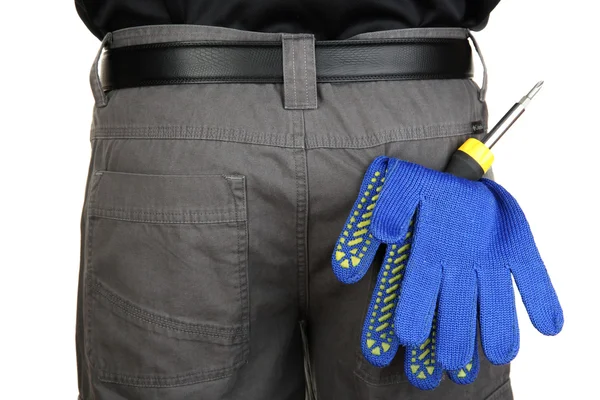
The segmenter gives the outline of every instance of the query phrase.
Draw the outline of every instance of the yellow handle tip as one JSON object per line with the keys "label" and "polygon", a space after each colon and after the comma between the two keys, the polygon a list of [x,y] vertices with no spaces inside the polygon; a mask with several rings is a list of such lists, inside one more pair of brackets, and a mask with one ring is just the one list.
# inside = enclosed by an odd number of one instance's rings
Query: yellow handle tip
{"label": "yellow handle tip", "polygon": [[467,154],[477,162],[483,169],[484,173],[488,171],[492,164],[494,160],[494,156],[491,150],[484,144],[480,141],[474,138],[470,138],[464,142],[458,150],[459,150]]}

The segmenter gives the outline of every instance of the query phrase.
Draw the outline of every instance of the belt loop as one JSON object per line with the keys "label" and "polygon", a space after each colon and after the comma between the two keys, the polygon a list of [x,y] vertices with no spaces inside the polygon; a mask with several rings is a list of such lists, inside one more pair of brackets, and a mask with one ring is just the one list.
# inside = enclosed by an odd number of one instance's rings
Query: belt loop
{"label": "belt loop", "polygon": [[487,90],[487,86],[488,78],[487,68],[481,51],[479,46],[476,40],[471,31],[467,29],[467,33],[469,37],[472,41],[475,49],[480,59],[481,63],[483,67],[483,80],[481,88],[479,94],[479,99],[481,102],[485,102],[485,98]]}
{"label": "belt loop", "polygon": [[282,63],[284,83],[284,109],[317,109],[316,61],[315,52],[315,38],[313,34],[300,33],[296,34],[282,33],[282,52],[283,56]]}
{"label": "belt loop", "polygon": [[112,42],[112,33],[108,32],[103,39],[100,47],[95,58],[92,66],[90,72],[90,83],[95,102],[96,107],[105,107],[107,104],[107,97],[103,90],[99,75],[98,68],[99,61],[102,54],[103,49]]}

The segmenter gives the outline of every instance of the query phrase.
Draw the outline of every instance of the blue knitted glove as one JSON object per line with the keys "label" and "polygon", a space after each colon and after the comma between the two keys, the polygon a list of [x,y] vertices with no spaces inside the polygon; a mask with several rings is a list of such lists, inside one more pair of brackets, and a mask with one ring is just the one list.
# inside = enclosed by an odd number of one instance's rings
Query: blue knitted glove
{"label": "blue knitted glove", "polygon": [[[409,231],[403,240],[387,245],[385,261],[380,270],[363,329],[361,344],[363,355],[371,364],[380,367],[389,366],[398,349],[400,343],[394,332],[393,316],[395,312],[401,287],[404,269],[412,241],[412,231]],[[379,157],[370,166],[361,185],[360,194],[353,207],[344,229],[336,245],[332,260],[332,264],[337,277],[343,282],[352,283],[361,278],[368,269],[381,242],[373,237],[370,231],[372,213],[384,183],[388,161],[388,157]],[[404,366],[409,381],[415,386],[422,389],[432,389],[438,386],[442,378],[443,370],[435,358],[437,328],[434,320],[429,336],[421,345],[407,348]],[[462,384],[471,383],[476,378],[479,368],[478,354],[475,349],[471,360],[462,368],[446,372],[452,381]]]}
{"label": "blue knitted glove", "polygon": [[[488,359],[495,364],[509,363],[516,355],[519,347],[519,336],[511,274],[514,278],[533,325],[543,334],[556,335],[564,325],[562,311],[524,215],[514,198],[499,185],[486,179],[474,182],[396,159],[388,159],[386,181],[372,210],[369,234],[373,240],[388,243],[397,243],[404,240],[410,228],[411,219],[415,216],[414,236],[394,320],[394,332],[402,345],[417,346],[427,340],[437,305],[437,360],[443,368],[452,370],[465,366],[474,354],[478,304],[483,348]],[[349,281],[357,280],[368,266],[358,264],[341,276]]]}

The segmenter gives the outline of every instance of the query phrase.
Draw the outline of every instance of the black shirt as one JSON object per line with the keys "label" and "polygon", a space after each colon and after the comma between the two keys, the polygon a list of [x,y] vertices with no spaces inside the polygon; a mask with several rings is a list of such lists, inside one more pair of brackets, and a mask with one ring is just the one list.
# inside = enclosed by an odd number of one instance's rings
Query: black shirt
{"label": "black shirt", "polygon": [[418,27],[464,27],[479,31],[486,25],[489,14],[500,0],[75,0],[77,11],[84,22],[94,35],[101,39],[107,32],[128,27],[158,24],[199,24],[262,32],[314,33],[316,40],[344,39],[360,33],[382,30]]}

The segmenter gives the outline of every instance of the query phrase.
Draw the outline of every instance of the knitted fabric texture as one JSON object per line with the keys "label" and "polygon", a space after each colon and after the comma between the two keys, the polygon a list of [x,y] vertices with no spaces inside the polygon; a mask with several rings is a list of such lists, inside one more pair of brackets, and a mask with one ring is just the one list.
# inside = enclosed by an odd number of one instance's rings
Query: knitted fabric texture
{"label": "knitted fabric texture", "polygon": [[375,240],[385,243],[395,243],[405,238],[410,228],[411,220],[414,216],[413,240],[394,320],[395,331],[400,343],[409,346],[416,346],[424,342],[430,333],[437,306],[437,361],[446,369],[456,369],[466,365],[474,354],[478,309],[483,349],[488,359],[495,364],[509,363],[516,355],[519,348],[519,333],[511,274],[514,278],[533,325],[543,334],[555,336],[563,327],[563,313],[552,284],[539,254],[526,219],[516,200],[497,183],[484,179],[474,182],[396,159],[388,159],[385,183],[373,211],[371,223],[371,234]]}
{"label": "knitted fabric texture", "polygon": [[479,316],[482,345],[487,358],[494,364],[509,363],[519,350],[519,334],[511,275],[513,276],[533,325],[543,334],[555,335],[563,328],[562,310],[523,213],[515,199],[497,183],[484,179],[474,182],[392,158],[378,157],[371,165],[365,175],[359,194],[333,252],[332,263],[334,272],[340,281],[351,284],[360,280],[368,270],[380,245],[387,244],[384,262],[380,269],[363,328],[362,349],[365,358],[375,366],[388,366],[400,345],[407,346],[405,368],[409,381],[423,390],[438,386],[445,368],[449,376],[456,383],[470,383],[475,379],[479,366],[476,343],[477,321]]}
{"label": "knitted fabric texture", "polygon": [[[403,275],[412,241],[412,233],[410,229],[402,240],[387,245],[384,262],[381,268],[365,320],[361,341],[362,352],[365,358],[375,366],[382,367],[389,365],[398,350],[399,342],[394,330],[394,317],[402,284]],[[381,242],[374,238],[370,230],[371,218],[380,193],[384,186],[388,162],[388,157],[379,157],[371,165],[366,173],[357,198],[346,222],[345,227],[337,242],[332,261],[335,274],[342,282],[353,283],[360,279],[367,271]],[[436,360],[436,342],[437,328],[434,320],[429,335],[423,343],[407,348],[404,366],[409,382],[421,389],[432,389],[438,386],[444,372],[441,366]],[[476,350],[471,359],[461,368],[447,372],[450,379],[459,384],[466,384],[474,381],[478,373],[479,362]]]}

